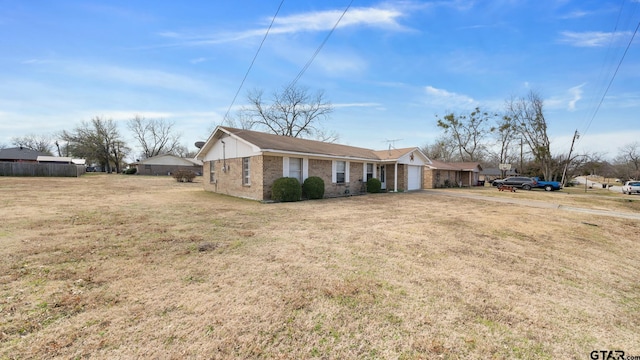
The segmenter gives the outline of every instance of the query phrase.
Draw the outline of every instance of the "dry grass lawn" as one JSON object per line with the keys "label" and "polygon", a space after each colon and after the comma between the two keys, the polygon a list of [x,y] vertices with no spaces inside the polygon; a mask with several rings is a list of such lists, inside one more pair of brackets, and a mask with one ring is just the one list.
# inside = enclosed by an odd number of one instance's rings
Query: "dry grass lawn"
{"label": "dry grass lawn", "polygon": [[[379,194],[293,203],[265,204],[204,192],[201,183],[175,183],[172,178],[113,175],[86,175],[80,178],[0,178],[0,359],[89,358],[227,359],[233,358],[295,359],[306,358],[339,359],[552,359],[565,358],[586,359],[594,349],[624,350],[629,355],[640,355],[640,221],[597,216],[422,193]],[[500,193],[489,187],[475,191],[490,196],[507,196],[541,200],[546,198],[639,213],[638,202],[617,196],[535,192]]]}

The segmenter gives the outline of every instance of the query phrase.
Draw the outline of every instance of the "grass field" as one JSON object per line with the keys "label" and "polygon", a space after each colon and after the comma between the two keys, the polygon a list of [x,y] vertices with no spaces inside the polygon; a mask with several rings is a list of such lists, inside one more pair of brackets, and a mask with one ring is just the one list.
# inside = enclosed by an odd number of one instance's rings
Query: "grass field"
{"label": "grass field", "polygon": [[[175,183],[172,178],[92,174],[77,178],[0,178],[0,359],[88,358],[226,359],[230,358],[317,359],[587,359],[593,350],[624,350],[627,355],[640,355],[640,221],[468,199],[423,193],[379,194],[293,203],[265,204],[204,192],[201,183]],[[549,200],[587,207],[639,213],[640,196],[532,192],[501,193],[489,187],[462,191],[527,200]]]}

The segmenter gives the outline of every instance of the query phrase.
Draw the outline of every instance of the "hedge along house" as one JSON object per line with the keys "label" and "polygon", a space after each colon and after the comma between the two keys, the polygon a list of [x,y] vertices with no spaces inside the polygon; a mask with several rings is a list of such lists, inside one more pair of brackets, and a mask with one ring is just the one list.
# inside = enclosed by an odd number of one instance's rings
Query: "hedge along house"
{"label": "hedge along house", "polygon": [[257,200],[270,200],[272,183],[277,179],[283,177],[295,177],[302,184],[307,177],[314,176],[320,177],[325,182],[325,197],[347,196],[364,192],[366,181],[372,178],[380,179],[384,190],[391,191],[422,190],[423,167],[431,161],[418,148],[396,149],[381,151],[324,142],[277,135],[254,131],[218,126],[198,152],[196,159],[203,161],[204,188],[208,191]]}

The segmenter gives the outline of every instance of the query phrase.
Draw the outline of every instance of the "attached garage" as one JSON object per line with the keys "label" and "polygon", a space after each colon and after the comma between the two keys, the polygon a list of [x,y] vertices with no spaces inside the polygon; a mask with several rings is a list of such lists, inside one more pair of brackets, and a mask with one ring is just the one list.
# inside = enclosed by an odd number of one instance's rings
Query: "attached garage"
{"label": "attached garage", "polygon": [[422,180],[422,174],[421,172],[422,166],[408,165],[408,179],[407,190],[417,190],[422,189],[421,178]]}

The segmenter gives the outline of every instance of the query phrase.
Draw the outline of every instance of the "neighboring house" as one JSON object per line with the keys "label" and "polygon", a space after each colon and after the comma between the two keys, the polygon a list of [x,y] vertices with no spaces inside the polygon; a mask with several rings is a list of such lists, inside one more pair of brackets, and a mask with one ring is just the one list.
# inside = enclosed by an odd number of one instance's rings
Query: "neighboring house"
{"label": "neighboring house", "polygon": [[431,164],[426,165],[424,178],[425,188],[461,187],[474,186],[481,184],[479,175],[482,170],[481,164],[474,162],[463,162],[449,163],[433,160],[432,159]]}
{"label": "neighboring house", "polygon": [[169,175],[179,170],[189,170],[201,176],[203,170],[201,161],[195,159],[183,158],[169,154],[164,154],[153,157],[131,164],[131,166],[136,167],[136,174],[145,175]]}
{"label": "neighboring house", "polygon": [[384,190],[393,191],[422,190],[423,166],[431,162],[418,148],[396,149],[378,151],[362,148],[226,127],[217,127],[195,157],[203,162],[204,178],[204,188],[209,191],[258,200],[271,200],[271,187],[275,180],[282,177],[295,177],[302,183],[310,176],[316,176],[322,178],[325,184],[325,197],[345,196],[364,192],[366,181],[372,178],[380,179]]}
{"label": "neighboring house", "polygon": [[27,148],[21,147],[16,147],[14,148],[10,148],[0,149],[0,162],[26,162],[37,163],[38,156],[49,156],[50,154],[42,152],[35,151]]}

